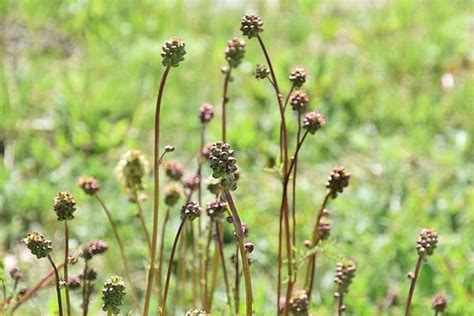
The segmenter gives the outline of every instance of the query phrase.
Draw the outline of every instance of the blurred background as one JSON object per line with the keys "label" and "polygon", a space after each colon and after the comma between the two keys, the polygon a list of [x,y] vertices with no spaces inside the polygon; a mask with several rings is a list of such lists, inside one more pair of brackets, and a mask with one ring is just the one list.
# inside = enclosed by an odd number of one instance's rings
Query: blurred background
{"label": "blurred background", "polygon": [[[72,225],[72,253],[88,240],[102,238],[116,245],[102,210],[75,185],[78,175],[95,175],[102,183],[102,194],[118,220],[135,270],[138,287],[144,288],[147,247],[137,234],[140,226],[135,217],[135,205],[128,203],[115,176],[114,169],[123,152],[137,147],[151,158],[154,104],[159,79],[163,71],[160,54],[163,41],[176,34],[186,40],[186,60],[170,74],[164,98],[162,132],[163,144],[173,144],[177,150],[168,156],[184,165],[189,173],[194,173],[199,131],[198,108],[205,101],[220,105],[223,77],[219,69],[225,65],[224,50],[228,39],[240,35],[240,19],[245,12],[257,12],[264,21],[263,37],[273,61],[283,92],[291,88],[287,76],[293,65],[304,65],[311,74],[305,87],[311,99],[310,108],[317,108],[326,116],[327,126],[308,140],[300,153],[297,214],[299,246],[310,237],[316,211],[324,196],[326,179],[333,167],[341,164],[353,172],[349,188],[330,205],[334,225],[329,241],[323,245],[311,311],[323,316],[334,312],[334,264],[341,258],[354,258],[359,268],[346,300],[349,315],[401,315],[410,284],[405,275],[414,268],[417,259],[416,240],[422,227],[434,227],[440,234],[439,248],[423,267],[415,293],[413,315],[430,315],[431,299],[438,292],[448,293],[448,315],[474,315],[474,241],[474,192],[472,183],[474,174],[474,4],[471,0],[395,1],[356,0],[338,1],[86,1],[5,1],[0,2],[1,17],[0,128],[0,253],[6,270],[17,263],[25,272],[21,287],[34,284],[49,268],[47,262],[34,259],[18,241],[31,229],[40,229],[58,245],[54,257],[61,258],[62,229],[52,210],[52,199],[58,191],[70,190],[75,196],[79,207]],[[270,83],[253,79],[255,64],[265,64],[256,39],[247,40],[246,59],[235,72],[230,90],[228,133],[243,174],[235,199],[243,219],[250,227],[249,240],[255,243],[253,271],[257,315],[274,314],[280,184],[276,176],[269,171],[278,155],[279,112]],[[41,315],[56,306],[53,289],[42,292],[19,310],[19,314]],[[99,273],[98,287],[117,267],[118,250],[113,247],[94,263]],[[220,138],[220,107],[216,105],[216,117],[209,127],[208,141]],[[216,300],[217,311],[225,307],[225,294],[220,287]],[[96,314],[100,308],[100,293],[95,296],[90,310]],[[178,207],[171,216],[172,232],[179,223]],[[290,131],[294,136],[296,124],[289,113]],[[151,177],[146,180],[151,194]]]}

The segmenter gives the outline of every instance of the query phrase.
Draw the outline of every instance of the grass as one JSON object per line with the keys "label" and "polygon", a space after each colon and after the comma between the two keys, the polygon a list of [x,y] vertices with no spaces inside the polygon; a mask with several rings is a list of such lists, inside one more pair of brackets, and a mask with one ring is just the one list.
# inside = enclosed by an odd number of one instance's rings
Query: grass
{"label": "grass", "polygon": [[[164,3],[116,1],[112,7],[108,1],[2,1],[1,10],[2,62],[0,104],[0,144],[3,162],[0,166],[0,252],[7,267],[12,258],[22,258],[18,265],[26,271],[32,263],[18,240],[31,228],[39,228],[60,246],[62,233],[50,206],[57,191],[70,190],[78,201],[77,218],[71,226],[71,251],[94,237],[113,241],[113,236],[99,206],[82,194],[75,184],[78,175],[93,174],[102,182],[102,193],[119,224],[124,240],[134,240],[141,223],[135,220],[135,206],[127,203],[113,172],[121,153],[138,147],[151,159],[153,115],[156,90],[162,70],[159,54],[162,42],[171,35],[183,36],[187,44],[186,60],[170,74],[162,115],[162,144],[173,144],[177,151],[171,155],[191,172],[195,169],[190,153],[198,150],[198,139],[188,137],[199,133],[198,108],[205,101],[220,105],[223,77],[219,69],[225,64],[223,51],[228,39],[238,34],[241,15],[248,10],[258,12],[265,22],[263,34],[284,92],[290,88],[286,75],[292,66],[299,63],[310,69],[311,78],[306,87],[313,107],[325,114],[328,125],[299,152],[298,233],[300,247],[311,231],[313,220],[324,194],[323,185],[332,167],[341,163],[353,172],[350,188],[330,206],[334,227],[319,262],[312,311],[325,315],[334,311],[334,285],[332,281],[336,261],[344,255],[357,261],[357,273],[349,295],[343,298],[350,314],[373,315],[390,291],[398,294],[400,303],[384,313],[395,316],[402,312],[409,285],[406,274],[416,264],[416,238],[422,227],[433,227],[441,234],[437,251],[424,267],[418,281],[413,304],[413,315],[425,313],[435,292],[446,291],[449,300],[448,315],[466,315],[474,312],[471,302],[474,289],[472,226],[474,222],[473,158],[474,112],[472,20],[468,1],[398,1],[374,4],[360,1],[282,1],[278,6],[259,2],[227,6],[216,2],[169,1]],[[228,142],[235,148],[243,174],[235,199],[242,218],[250,227],[249,239],[255,244],[253,271],[255,306],[259,314],[273,314],[275,272],[280,184],[271,171],[278,151],[279,114],[270,85],[252,79],[254,65],[265,62],[255,43],[248,43],[245,61],[233,74],[234,80],[229,87]],[[127,245],[133,268],[144,271],[148,248],[145,241]],[[36,311],[40,301],[43,314],[56,305],[54,291],[44,291],[23,308],[24,313]],[[98,285],[114,272],[114,260],[120,253],[112,247],[101,261],[96,262],[100,272]],[[42,261],[37,271],[28,271],[27,282],[33,284],[50,267]],[[221,131],[217,119],[209,125],[210,140],[218,140]],[[180,220],[177,209],[170,214],[170,231],[175,231]],[[454,77],[454,88],[443,88],[440,80],[449,73]],[[99,294],[89,308],[93,314],[100,308]],[[225,292],[219,292],[217,306],[225,307]],[[143,204],[150,222],[151,199]],[[145,273],[136,274],[136,282],[145,282]],[[152,188],[151,176],[146,184]]]}

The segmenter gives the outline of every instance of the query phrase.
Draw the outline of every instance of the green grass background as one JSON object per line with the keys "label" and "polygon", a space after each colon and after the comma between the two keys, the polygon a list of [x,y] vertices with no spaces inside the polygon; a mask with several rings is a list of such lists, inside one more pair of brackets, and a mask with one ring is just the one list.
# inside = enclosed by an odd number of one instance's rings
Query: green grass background
{"label": "green grass background", "polygon": [[[141,237],[134,206],[127,203],[113,172],[121,153],[136,147],[151,157],[154,102],[159,78],[163,71],[160,55],[162,42],[177,34],[186,41],[186,60],[171,72],[164,98],[162,141],[178,148],[172,158],[184,164],[190,174],[194,169],[193,155],[199,147],[197,109],[204,100],[219,105],[222,89],[223,50],[229,37],[239,36],[240,19],[244,12],[257,12],[265,22],[263,37],[272,56],[282,90],[289,90],[288,71],[294,65],[303,65],[311,71],[306,88],[311,98],[311,106],[324,112],[328,125],[305,143],[300,156],[297,213],[299,244],[309,238],[316,211],[324,193],[324,182],[333,166],[344,165],[353,172],[349,189],[330,205],[334,227],[320,257],[312,311],[320,315],[332,314],[334,307],[332,279],[337,259],[348,257],[358,262],[357,275],[346,299],[347,315],[376,315],[387,293],[396,293],[399,302],[381,314],[401,315],[409,286],[406,273],[413,269],[417,258],[415,244],[421,227],[434,227],[440,234],[438,249],[423,267],[414,298],[413,315],[430,315],[431,298],[439,291],[447,293],[449,302],[447,315],[474,315],[474,231],[474,148],[472,143],[474,132],[474,18],[472,1],[241,1],[39,1],[0,1],[1,16],[0,129],[0,253],[6,266],[16,259],[26,275],[21,287],[35,282],[48,268],[47,261],[35,261],[18,242],[31,229],[40,229],[54,240],[57,261],[61,257],[62,227],[56,221],[50,202],[58,190],[70,190],[76,197],[79,208],[72,226],[72,251],[90,239],[102,238],[116,245],[102,210],[76,187],[75,180],[81,174],[95,175],[102,182],[102,193],[120,223],[139,287],[144,288],[147,248]],[[235,197],[244,221],[250,226],[250,239],[256,246],[252,271],[254,282],[256,315],[274,315],[279,194],[279,180],[265,168],[272,167],[278,151],[279,113],[270,84],[253,79],[254,65],[265,63],[256,39],[247,40],[247,53],[230,86],[229,142],[235,147],[243,176]],[[20,314],[40,315],[55,307],[54,291],[50,288],[22,307]],[[113,246],[104,257],[93,260],[100,273],[97,288],[110,274],[117,273],[118,250]],[[220,108],[210,126],[208,140],[218,140],[220,133]],[[443,88],[441,78],[448,73],[455,79],[453,88]],[[216,303],[218,310],[225,308],[225,296],[220,287]],[[100,308],[100,292],[91,304],[94,315]],[[176,228],[180,217],[176,208],[172,216],[172,231]],[[295,134],[295,122],[289,112],[291,135]],[[153,187],[148,177],[148,192]]]}

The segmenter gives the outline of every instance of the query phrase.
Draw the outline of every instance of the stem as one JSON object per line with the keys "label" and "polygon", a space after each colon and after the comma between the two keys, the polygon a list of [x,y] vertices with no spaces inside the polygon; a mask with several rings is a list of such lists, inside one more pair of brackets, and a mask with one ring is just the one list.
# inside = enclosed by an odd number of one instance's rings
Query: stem
{"label": "stem", "polygon": [[[205,250],[205,244],[199,243],[200,248],[199,251],[200,255],[199,264],[199,268],[200,274],[199,278],[200,282],[201,300],[201,306],[204,308],[206,304],[207,288],[207,284],[205,266],[206,255]],[[202,155],[202,151],[204,147],[205,139],[205,132],[206,124],[201,124],[200,139],[200,147],[198,155],[198,171],[197,173],[199,181],[198,188],[198,199],[199,205],[202,205],[202,166],[203,162]],[[202,236],[202,220],[201,215],[198,219],[198,240],[201,240]]]}
{"label": "stem", "polygon": [[231,71],[232,69],[229,65],[229,68],[225,76],[223,89],[222,106],[222,141],[226,143],[226,104],[228,103],[229,99],[227,96],[228,86],[231,76]]}
{"label": "stem", "polygon": [[64,223],[65,238],[64,253],[64,268],[63,270],[64,274],[65,288],[66,298],[67,316],[71,316],[71,307],[69,291],[68,280],[69,280],[68,275],[68,268],[69,248],[69,244],[68,246],[69,238],[69,232],[67,222],[69,221],[65,220]]}
{"label": "stem", "polygon": [[215,244],[215,248],[216,248],[214,252],[212,262],[211,283],[211,287],[209,291],[208,298],[207,306],[206,311],[207,309],[210,313],[211,312],[214,295],[214,291],[216,286],[216,282],[218,269],[218,264],[220,256],[217,248],[217,244]]}
{"label": "stem", "polygon": [[[236,208],[231,194],[227,187],[224,190],[231,212],[236,233],[237,233],[239,247],[242,261],[244,277],[246,293],[246,315],[248,316],[252,315],[252,309],[253,301],[252,288],[249,264],[243,242],[244,238],[241,221]],[[235,259],[238,260],[238,258]]]}
{"label": "stem", "polygon": [[151,253],[150,258],[151,258],[149,271],[147,281],[147,285],[145,295],[145,301],[144,305],[143,316],[147,316],[149,312],[150,299],[153,286],[153,282],[155,271],[155,262],[157,246],[157,241],[159,217],[159,169],[160,165],[157,159],[159,156],[160,124],[160,115],[162,98],[166,79],[170,70],[170,66],[168,66],[163,73],[160,84],[156,103],[155,118],[154,148],[153,165],[154,163],[154,184],[153,207],[153,219],[152,242]]}
{"label": "stem", "polygon": [[[311,296],[314,280],[315,271],[316,267],[316,252],[310,256],[308,266],[306,277],[306,288],[308,295],[308,300],[311,301]],[[311,248],[316,247],[319,243],[320,239],[319,238],[318,231],[320,223],[321,218],[323,214],[323,210],[325,209],[330,197],[330,190],[326,194],[322,204],[319,210],[315,225],[313,230],[312,237],[312,241]]]}
{"label": "stem", "polygon": [[[49,256],[49,253],[47,257],[54,271],[55,278],[57,299],[59,315],[61,316],[63,315],[62,304],[61,296],[60,283],[60,279],[58,269],[55,264],[50,255]],[[13,311],[18,307],[20,303],[13,309]]]}
{"label": "stem", "polygon": [[87,291],[87,283],[86,276],[88,264],[88,260],[86,259],[85,258],[85,263],[83,271],[83,283],[82,296],[82,300],[83,316],[86,316],[88,313]]}
{"label": "stem", "polygon": [[[20,299],[13,308],[12,311],[13,312],[25,302],[29,299],[38,291],[45,286],[50,279],[54,276],[55,276],[55,271],[56,270],[52,269],[33,287],[26,292]],[[61,263],[58,267],[57,265],[57,270],[61,269],[64,265],[64,263]],[[58,275],[59,277],[59,272]]]}
{"label": "stem", "polygon": [[225,262],[224,249],[222,241],[223,235],[223,231],[222,233],[219,226],[219,222],[216,221],[215,225],[216,229],[216,240],[220,256],[220,257],[222,263],[223,275],[226,291],[228,303],[229,307],[232,307],[231,300],[230,289],[226,266]]}
{"label": "stem", "polygon": [[172,248],[168,265],[168,269],[165,284],[161,310],[163,316],[166,316],[166,310],[167,298],[169,287],[170,280],[171,276],[172,265],[178,242],[182,231],[185,225],[185,220],[184,218],[181,222],[174,240]]}
{"label": "stem", "polygon": [[168,206],[165,211],[164,220],[163,219],[163,224],[160,241],[159,256],[158,272],[157,276],[158,280],[158,289],[159,303],[161,306],[162,300],[162,291],[161,293],[162,285],[162,272],[163,258],[165,239],[166,227],[168,222],[170,209]]}
{"label": "stem", "polygon": [[239,244],[236,245],[235,260],[235,266],[234,264],[235,272],[235,286],[234,291],[235,311],[236,315],[240,314],[239,313],[240,307],[240,282],[239,263],[239,259],[238,261],[239,253]]}
{"label": "stem", "polygon": [[106,214],[107,217],[112,228],[113,233],[119,247],[121,257],[124,269],[125,276],[127,280],[130,285],[130,289],[133,305],[134,303],[135,308],[140,309],[139,302],[134,289],[132,280],[130,274],[129,266],[127,256],[126,256],[124,244],[122,239],[119,234],[118,227],[109,210],[99,195],[95,192],[94,196],[99,203]]}
{"label": "stem", "polygon": [[144,214],[143,208],[139,199],[139,197],[137,189],[135,189],[133,193],[137,206],[138,212],[138,216],[140,220],[143,232],[144,232],[147,243],[148,245],[150,255],[151,253],[152,244],[151,246],[151,240],[148,229],[146,225],[146,222]]}
{"label": "stem", "polygon": [[416,283],[422,263],[424,259],[424,254],[420,255],[416,264],[416,266],[414,276],[411,282],[409,293],[406,304],[405,312],[405,316],[410,316],[410,309],[414,292]]}
{"label": "stem", "polygon": [[344,310],[343,306],[344,306],[343,302],[344,294],[342,293],[337,293],[339,294],[338,301],[338,316],[343,316],[344,312]]}

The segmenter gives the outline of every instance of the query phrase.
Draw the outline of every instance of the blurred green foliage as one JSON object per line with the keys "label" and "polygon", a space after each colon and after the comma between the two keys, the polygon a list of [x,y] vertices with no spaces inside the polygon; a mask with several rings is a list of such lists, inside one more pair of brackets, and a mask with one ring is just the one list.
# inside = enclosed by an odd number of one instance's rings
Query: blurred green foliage
{"label": "blurred green foliage", "polygon": [[[165,93],[162,130],[163,144],[171,143],[178,149],[171,156],[185,165],[190,174],[195,169],[194,153],[199,149],[197,109],[204,100],[219,105],[222,89],[223,51],[227,40],[238,35],[241,14],[250,11],[260,14],[265,23],[263,36],[276,67],[280,84],[286,92],[290,86],[286,76],[293,65],[305,65],[312,75],[306,86],[312,105],[326,114],[327,126],[308,140],[300,155],[297,217],[299,242],[309,238],[318,204],[322,201],[325,180],[333,166],[342,164],[352,171],[351,187],[330,205],[334,227],[318,261],[317,294],[311,310],[325,316],[334,310],[332,277],[339,257],[353,257],[359,269],[346,301],[349,315],[401,315],[409,285],[405,275],[416,265],[416,237],[422,227],[433,227],[440,232],[439,248],[423,267],[414,298],[413,315],[429,314],[431,298],[439,291],[448,293],[449,305],[447,315],[473,315],[474,275],[474,192],[472,183],[474,174],[474,50],[472,38],[474,27],[473,4],[471,0],[395,1],[181,1],[39,1],[1,1],[0,144],[0,253],[8,263],[15,257],[27,274],[23,287],[36,281],[48,267],[46,262],[36,263],[18,242],[32,228],[40,228],[60,246],[63,235],[52,210],[51,201],[58,190],[70,190],[76,197],[79,207],[73,225],[73,252],[90,239],[101,238],[115,243],[102,211],[75,186],[76,177],[83,174],[95,175],[102,182],[102,193],[119,221],[124,240],[133,240],[127,250],[137,272],[137,282],[144,282],[147,247],[139,237],[134,205],[127,204],[113,172],[121,153],[135,147],[151,156],[154,103],[158,80],[163,71],[159,55],[163,41],[176,34],[187,42],[186,61],[171,73]],[[255,244],[253,271],[257,315],[274,314],[279,195],[280,189],[277,177],[263,170],[273,166],[278,150],[279,113],[269,82],[257,82],[251,74],[256,64],[265,62],[255,40],[247,40],[247,55],[230,86],[229,142],[235,147],[243,175],[236,198],[243,219],[250,227],[250,238]],[[117,248],[112,247],[103,260],[96,263],[100,282],[116,271]],[[23,308],[23,313],[38,311],[46,297],[54,309],[54,291],[44,291]],[[216,118],[209,128],[208,141],[219,139],[220,131],[218,106]],[[216,305],[222,309],[225,305],[225,295],[219,291]],[[179,218],[177,209],[173,211],[171,232],[176,227]],[[382,311],[381,307],[393,297],[397,303]],[[97,294],[91,311],[98,312],[100,298]],[[42,269],[27,270],[37,263]]]}

